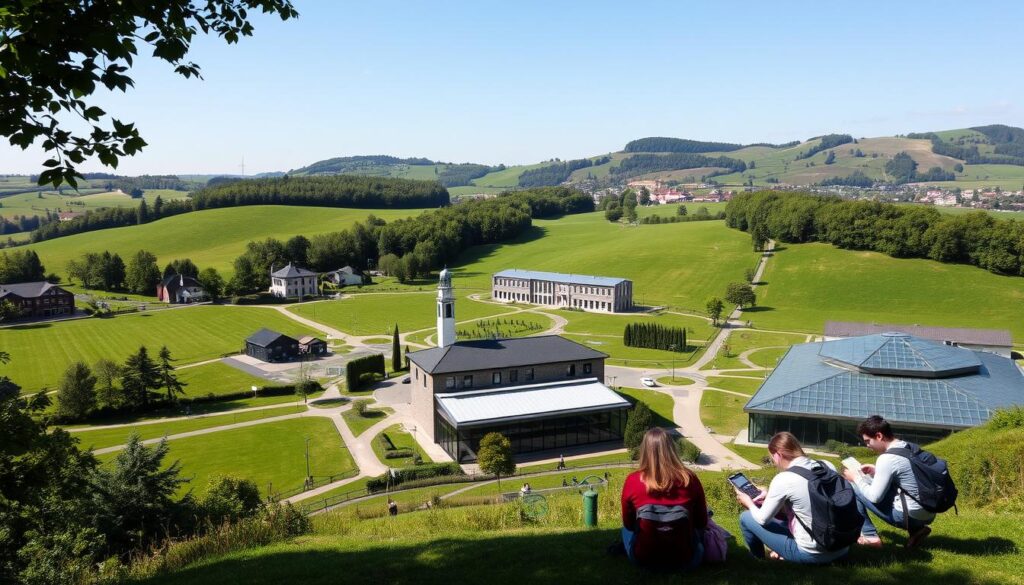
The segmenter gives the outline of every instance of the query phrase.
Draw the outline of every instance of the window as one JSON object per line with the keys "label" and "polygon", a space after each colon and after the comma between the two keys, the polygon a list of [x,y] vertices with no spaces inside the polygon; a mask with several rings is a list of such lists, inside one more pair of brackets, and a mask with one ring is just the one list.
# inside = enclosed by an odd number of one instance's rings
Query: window
{"label": "window", "polygon": [[419,380],[419,373],[417,368],[414,368],[414,376],[416,380]]}
{"label": "window", "polygon": [[452,304],[448,303],[444,303],[444,314],[445,318],[452,318],[453,316],[453,309]]}
{"label": "window", "polygon": [[463,378],[463,387],[465,388],[469,388],[473,387],[473,376],[471,375],[465,375]]}
{"label": "window", "polygon": [[513,369],[509,371],[509,381],[510,383],[514,383],[518,381],[518,370]]}
{"label": "window", "polygon": [[533,381],[534,379],[534,368],[528,368],[525,372],[525,380],[528,381]]}
{"label": "window", "polygon": [[447,389],[454,389],[456,385],[456,381],[454,376],[448,376],[446,379],[445,385]]}
{"label": "window", "polygon": [[501,373],[499,372],[493,372],[492,375],[492,384],[501,384]]}
{"label": "window", "polygon": [[590,363],[587,363],[583,364],[583,373],[586,374],[591,374],[592,372],[592,364]]}
{"label": "window", "polygon": [[569,364],[567,367],[566,373],[567,377],[574,377],[576,374],[576,365],[574,364]]}

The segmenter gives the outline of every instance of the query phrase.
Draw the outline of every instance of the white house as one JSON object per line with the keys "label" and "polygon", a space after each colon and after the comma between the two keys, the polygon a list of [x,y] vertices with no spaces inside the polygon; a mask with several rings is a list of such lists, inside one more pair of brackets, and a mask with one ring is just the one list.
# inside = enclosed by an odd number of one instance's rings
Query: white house
{"label": "white house", "polygon": [[339,286],[359,285],[363,284],[363,276],[359,271],[349,266],[325,273],[325,279]]}
{"label": "white house", "polygon": [[286,267],[276,271],[272,268],[270,293],[276,297],[287,298],[300,298],[306,295],[318,295],[317,278],[316,273],[289,263]]}

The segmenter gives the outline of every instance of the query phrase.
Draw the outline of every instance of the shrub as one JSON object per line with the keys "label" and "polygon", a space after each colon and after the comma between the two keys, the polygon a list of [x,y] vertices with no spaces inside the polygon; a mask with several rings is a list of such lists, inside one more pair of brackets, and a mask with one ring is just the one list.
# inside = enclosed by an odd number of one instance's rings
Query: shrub
{"label": "shrub", "polygon": [[369,405],[373,402],[368,399],[360,399],[362,400],[357,400],[352,403],[352,410],[358,415],[362,417],[366,417],[369,410]]}
{"label": "shrub", "polygon": [[653,418],[649,407],[644,401],[637,401],[635,405],[629,412],[624,432],[624,445],[629,451],[631,459],[635,460],[638,456],[638,450],[642,442],[645,433],[652,426]]}
{"label": "shrub", "polygon": [[366,485],[368,493],[374,493],[408,482],[426,479],[465,475],[461,467],[456,462],[446,463],[426,464],[418,466],[393,470],[380,476],[368,480]]}
{"label": "shrub", "polygon": [[235,522],[243,518],[252,516],[262,508],[263,504],[258,488],[253,481],[230,476],[215,476],[208,481],[208,490],[201,503],[202,512],[212,524],[219,525],[225,522]]}
{"label": "shrub", "polygon": [[382,377],[386,376],[384,354],[375,354],[355,359],[347,363],[346,368],[346,378],[349,391],[357,391],[363,389],[367,383],[371,383],[377,379],[371,375],[378,374]]}
{"label": "shrub", "polygon": [[395,449],[388,451],[384,454],[385,459],[393,459],[410,458],[414,456],[415,452],[411,449],[404,448],[402,449]]}
{"label": "shrub", "polygon": [[680,437],[676,442],[677,451],[680,457],[684,462],[695,463],[700,459],[702,452],[697,446],[684,437]]}
{"label": "shrub", "polygon": [[825,442],[824,446],[824,450],[835,454],[841,458],[845,458],[851,456],[851,450],[849,445],[840,441],[830,439]]}
{"label": "shrub", "polygon": [[993,415],[988,424],[991,429],[1001,429],[1020,428],[1024,427],[1024,407],[1016,407],[1008,409],[1002,410],[997,410]]}

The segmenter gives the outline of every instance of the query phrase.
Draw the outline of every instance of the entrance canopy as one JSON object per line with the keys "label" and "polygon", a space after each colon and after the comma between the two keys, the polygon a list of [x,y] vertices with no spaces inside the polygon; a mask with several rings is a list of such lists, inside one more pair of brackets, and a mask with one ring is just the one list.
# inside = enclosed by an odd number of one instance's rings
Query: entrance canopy
{"label": "entrance canopy", "polygon": [[630,403],[596,379],[597,378],[501,388],[486,390],[454,393],[436,394],[440,414],[452,425],[457,428],[494,425],[504,423],[616,409],[629,407]]}

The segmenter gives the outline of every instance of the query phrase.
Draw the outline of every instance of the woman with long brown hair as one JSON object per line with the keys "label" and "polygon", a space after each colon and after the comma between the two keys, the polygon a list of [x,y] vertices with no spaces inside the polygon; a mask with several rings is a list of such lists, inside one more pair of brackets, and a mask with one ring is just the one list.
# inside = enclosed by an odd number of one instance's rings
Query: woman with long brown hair
{"label": "woman with long brown hair", "polygon": [[696,474],[685,466],[678,456],[672,437],[663,428],[654,428],[647,431],[640,447],[639,468],[626,478],[621,498],[623,547],[630,560],[638,564],[674,567],[692,569],[700,564],[704,551],[703,540],[700,535],[707,526],[708,514],[704,490]]}

